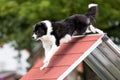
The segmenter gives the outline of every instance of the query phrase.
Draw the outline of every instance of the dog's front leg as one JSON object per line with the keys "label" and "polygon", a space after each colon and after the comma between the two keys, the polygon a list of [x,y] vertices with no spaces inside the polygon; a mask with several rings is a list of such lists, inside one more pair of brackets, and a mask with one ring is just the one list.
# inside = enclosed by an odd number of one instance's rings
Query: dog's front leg
{"label": "dog's front leg", "polygon": [[39,68],[41,69],[39,70],[42,70],[47,67],[49,63],[46,62],[46,60],[48,56],[48,54],[50,50],[45,48],[45,58],[43,62],[43,66]]}
{"label": "dog's front leg", "polygon": [[52,57],[58,49],[59,47],[57,45],[53,45],[52,44],[51,49],[48,49],[50,50],[46,52],[48,53],[45,53],[44,65],[39,69],[42,70],[47,67]]}

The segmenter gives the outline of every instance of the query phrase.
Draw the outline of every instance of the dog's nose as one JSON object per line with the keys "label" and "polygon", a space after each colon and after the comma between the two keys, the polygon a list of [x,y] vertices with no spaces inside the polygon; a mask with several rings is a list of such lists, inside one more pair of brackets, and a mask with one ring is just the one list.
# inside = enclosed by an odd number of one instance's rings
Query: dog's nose
{"label": "dog's nose", "polygon": [[34,39],[34,37],[32,36],[33,41]]}

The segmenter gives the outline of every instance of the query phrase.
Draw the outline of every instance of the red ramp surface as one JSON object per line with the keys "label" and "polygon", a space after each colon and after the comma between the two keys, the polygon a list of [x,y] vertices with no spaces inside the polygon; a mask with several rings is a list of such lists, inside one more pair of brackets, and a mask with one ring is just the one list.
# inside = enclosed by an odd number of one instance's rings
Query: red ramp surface
{"label": "red ramp surface", "polygon": [[28,73],[19,80],[61,80],[65,79],[66,76],[81,63],[95,48],[102,42],[101,37],[102,39],[103,35],[89,35],[91,36],[81,37],[76,37],[72,38],[72,40],[67,43],[64,43],[55,54],[52,58],[48,67],[45,69],[41,71],[40,68],[43,64],[43,61],[42,60],[38,62],[37,63],[36,65],[32,67]]}

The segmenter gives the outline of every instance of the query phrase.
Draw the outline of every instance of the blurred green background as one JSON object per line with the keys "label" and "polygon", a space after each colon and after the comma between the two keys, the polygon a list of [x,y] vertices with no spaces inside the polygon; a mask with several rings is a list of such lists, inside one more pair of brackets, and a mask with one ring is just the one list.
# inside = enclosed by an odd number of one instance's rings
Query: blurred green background
{"label": "blurred green background", "polygon": [[31,37],[32,35],[32,26],[39,21],[49,19],[47,20],[55,21],[59,20],[64,19],[74,14],[85,14],[88,9],[88,4],[93,3],[97,3],[98,5],[99,11],[97,16],[96,23],[93,25],[101,29],[108,34],[108,36],[112,37],[112,38],[118,45],[120,42],[120,28],[119,30],[120,24],[120,7],[119,9],[120,0],[0,0],[0,45],[2,45],[5,43],[12,41],[16,41],[17,44],[16,49],[20,50],[22,49],[26,49],[30,51],[32,53],[34,52],[34,48],[38,42],[33,41]]}

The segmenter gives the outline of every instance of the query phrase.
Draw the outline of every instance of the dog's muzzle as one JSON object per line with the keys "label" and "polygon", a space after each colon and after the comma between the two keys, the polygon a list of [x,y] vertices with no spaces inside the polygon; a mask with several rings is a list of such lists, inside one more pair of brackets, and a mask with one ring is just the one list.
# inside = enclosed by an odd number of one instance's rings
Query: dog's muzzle
{"label": "dog's muzzle", "polygon": [[36,40],[37,39],[37,35],[34,33],[32,37],[33,40]]}

